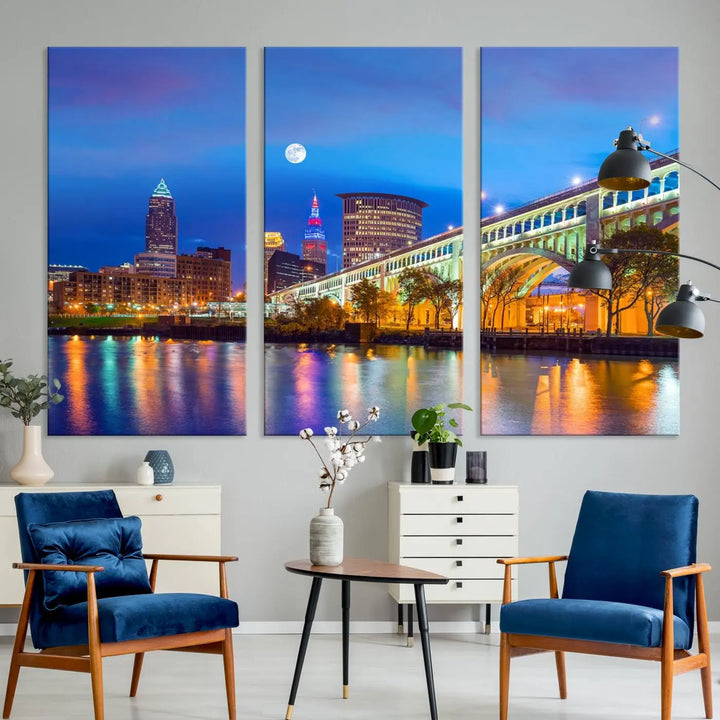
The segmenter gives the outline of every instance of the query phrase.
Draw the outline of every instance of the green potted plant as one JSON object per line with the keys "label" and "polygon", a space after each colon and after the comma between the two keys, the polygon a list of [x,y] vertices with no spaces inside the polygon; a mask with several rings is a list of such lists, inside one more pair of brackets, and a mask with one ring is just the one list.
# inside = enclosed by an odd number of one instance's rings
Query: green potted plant
{"label": "green potted plant", "polygon": [[454,481],[455,465],[458,446],[462,446],[462,442],[452,429],[458,427],[458,422],[454,417],[446,418],[446,408],[450,410],[463,410],[472,411],[472,407],[460,402],[455,403],[441,404],[428,408],[423,408],[416,411],[410,419],[415,432],[415,440],[420,446],[427,442],[429,454],[431,481],[436,484],[450,484]]}
{"label": "green potted plant", "polygon": [[12,360],[0,361],[0,407],[8,408],[13,416],[21,420],[24,424],[23,445],[23,453],[19,462],[10,472],[11,478],[20,484],[27,485],[43,485],[55,475],[43,458],[41,448],[41,427],[30,423],[43,410],[47,409],[50,404],[57,404],[65,398],[59,393],[60,383],[57,379],[52,382],[53,390],[49,388],[47,376],[32,374],[24,378],[15,377],[11,372]]}

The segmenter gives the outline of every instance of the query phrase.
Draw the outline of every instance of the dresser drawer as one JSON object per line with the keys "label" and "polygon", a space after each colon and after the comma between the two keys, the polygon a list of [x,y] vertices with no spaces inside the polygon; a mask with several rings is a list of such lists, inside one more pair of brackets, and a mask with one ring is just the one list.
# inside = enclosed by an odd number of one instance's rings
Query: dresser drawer
{"label": "dresser drawer", "polygon": [[458,514],[456,515],[403,515],[400,519],[400,532],[401,536],[414,535],[451,535],[457,537],[468,535],[482,535],[486,536],[501,535],[512,536],[517,534],[517,515],[470,515]]}
{"label": "dresser drawer", "polygon": [[400,543],[400,555],[408,558],[417,557],[447,557],[451,558],[468,557],[484,557],[493,559],[517,556],[517,538],[513,536],[472,536],[468,537],[438,536],[428,537],[424,536],[402,537]]}
{"label": "dresser drawer", "polygon": [[457,579],[502,579],[504,575],[504,566],[500,565],[494,558],[465,558],[461,559],[445,558],[433,558],[401,557],[400,563],[409,566]]}
{"label": "dresser drawer", "polygon": [[[503,579],[458,580],[452,579],[447,585],[425,585],[425,594],[427,603],[469,604],[502,603]],[[395,585],[390,587],[391,596],[399,603],[415,603],[414,588],[409,585]],[[513,596],[515,596],[515,580],[512,580]]]}
{"label": "dresser drawer", "polygon": [[143,487],[114,488],[123,515],[137,515],[141,516],[154,515],[221,515],[220,488],[212,487],[203,488],[172,486],[168,484]]}
{"label": "dresser drawer", "polygon": [[447,513],[486,514],[514,514],[518,512],[518,495],[514,490],[487,488],[468,488],[463,486],[447,487],[434,486],[428,489],[423,487],[406,489],[401,493],[400,510],[401,514],[443,514]]}

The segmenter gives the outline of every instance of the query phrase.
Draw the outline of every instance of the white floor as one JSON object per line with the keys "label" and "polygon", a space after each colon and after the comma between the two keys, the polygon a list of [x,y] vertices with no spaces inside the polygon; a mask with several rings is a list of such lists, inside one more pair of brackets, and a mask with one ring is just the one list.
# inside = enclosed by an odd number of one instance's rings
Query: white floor
{"label": "white floor", "polygon": [[[350,647],[350,698],[342,700],[341,641],[337,635],[316,635],[311,638],[292,720],[414,720],[430,718],[419,637],[414,648],[406,648],[403,638],[393,635],[352,635]],[[558,699],[554,660],[551,655],[535,655],[512,660],[509,720],[578,720],[659,719],[660,677],[657,663],[576,655],[567,655],[568,700]],[[106,718],[110,720],[226,719],[222,665],[219,657],[185,653],[157,652],[146,655],[138,696],[131,700],[128,696],[132,658],[109,658],[104,663]],[[432,647],[439,720],[497,720],[498,636],[433,634]],[[235,638],[238,720],[284,719],[299,639],[296,635],[242,635]],[[89,677],[83,674],[22,668],[11,719],[16,720],[76,720],[93,717]],[[704,718],[699,673],[695,671],[675,678],[673,719]],[[0,685],[3,696],[12,639],[0,637]],[[720,670],[720,636],[714,636],[714,666]],[[713,673],[714,703],[720,703],[719,674]]]}

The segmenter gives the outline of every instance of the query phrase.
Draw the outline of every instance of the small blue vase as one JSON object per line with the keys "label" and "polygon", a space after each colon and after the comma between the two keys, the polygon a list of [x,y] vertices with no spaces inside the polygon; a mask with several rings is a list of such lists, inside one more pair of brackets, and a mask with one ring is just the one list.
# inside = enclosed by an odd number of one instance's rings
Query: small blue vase
{"label": "small blue vase", "polygon": [[172,461],[168,452],[164,450],[150,450],[146,455],[144,460],[148,462],[154,473],[154,484],[163,484],[172,483],[174,476],[174,469]]}

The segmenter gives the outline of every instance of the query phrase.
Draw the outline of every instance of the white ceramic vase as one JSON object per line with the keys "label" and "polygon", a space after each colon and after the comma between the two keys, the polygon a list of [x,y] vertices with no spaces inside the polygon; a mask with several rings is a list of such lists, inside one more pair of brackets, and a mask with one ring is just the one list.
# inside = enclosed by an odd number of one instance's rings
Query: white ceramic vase
{"label": "white ceramic vase", "polygon": [[154,471],[153,469],[148,461],[144,461],[137,469],[136,478],[137,485],[154,485]]}
{"label": "white ceramic vase", "polygon": [[23,452],[19,462],[10,470],[10,477],[19,484],[29,486],[41,486],[46,484],[55,474],[43,458],[41,445],[42,429],[39,425],[25,425],[23,437]]}
{"label": "white ceramic vase", "polygon": [[313,565],[334,566],[340,565],[343,560],[343,521],[334,514],[334,509],[322,507],[317,516],[312,519],[310,525],[310,560]]}

